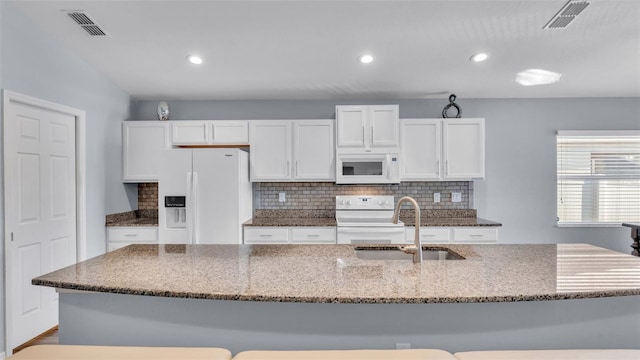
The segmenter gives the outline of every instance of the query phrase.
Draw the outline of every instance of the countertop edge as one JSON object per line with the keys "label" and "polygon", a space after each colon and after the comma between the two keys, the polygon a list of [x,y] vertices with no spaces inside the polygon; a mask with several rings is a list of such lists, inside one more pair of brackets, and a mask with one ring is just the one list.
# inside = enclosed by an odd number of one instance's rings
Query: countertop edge
{"label": "countertop edge", "polygon": [[601,298],[627,296],[640,296],[640,289],[616,290],[608,290],[555,294],[518,295],[496,296],[448,297],[393,298],[385,297],[302,297],[273,296],[257,295],[225,294],[196,293],[182,292],[178,293],[169,291],[143,290],[130,289],[126,288],[88,286],[43,280],[36,278],[32,280],[32,285],[51,287],[63,289],[101,293],[131,295],[178,298],[193,299],[220,300],[264,302],[318,303],[361,304],[416,304],[439,303],[489,303],[535,301],[549,301],[579,299]]}

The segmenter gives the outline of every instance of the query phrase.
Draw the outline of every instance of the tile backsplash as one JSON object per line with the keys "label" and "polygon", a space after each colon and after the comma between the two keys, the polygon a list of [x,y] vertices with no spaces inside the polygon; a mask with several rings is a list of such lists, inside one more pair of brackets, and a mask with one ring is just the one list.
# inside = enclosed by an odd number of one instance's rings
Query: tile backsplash
{"label": "tile backsplash", "polygon": [[158,183],[138,183],[138,210],[158,210]]}
{"label": "tile backsplash", "polygon": [[[335,196],[340,195],[394,195],[396,200],[403,196],[410,196],[416,199],[422,209],[468,209],[473,208],[473,181],[441,182],[417,182],[402,182],[401,184],[367,185],[360,184],[356,185],[340,185],[328,182],[314,183],[291,183],[287,182],[273,183],[254,183],[254,209],[302,209],[335,210]],[[451,192],[461,192],[462,202],[451,202]],[[433,203],[433,195],[436,191],[442,195],[439,203]],[[277,200],[280,192],[286,192],[286,202],[282,203]]]}

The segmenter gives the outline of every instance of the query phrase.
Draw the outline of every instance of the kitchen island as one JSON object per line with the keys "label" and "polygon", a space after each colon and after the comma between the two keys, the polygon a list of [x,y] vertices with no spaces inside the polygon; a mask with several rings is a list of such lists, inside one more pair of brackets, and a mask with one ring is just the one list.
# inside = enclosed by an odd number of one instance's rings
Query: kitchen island
{"label": "kitchen island", "polygon": [[58,288],[60,293],[60,343],[71,344],[199,346],[222,346],[235,352],[248,349],[394,348],[399,344],[459,351],[471,349],[614,348],[638,347],[640,329],[640,259],[589,245],[574,244],[542,245],[446,245],[448,249],[466,259],[425,261],[422,265],[400,260],[365,260],[358,257],[351,245],[133,245],[34,279],[33,284]]}

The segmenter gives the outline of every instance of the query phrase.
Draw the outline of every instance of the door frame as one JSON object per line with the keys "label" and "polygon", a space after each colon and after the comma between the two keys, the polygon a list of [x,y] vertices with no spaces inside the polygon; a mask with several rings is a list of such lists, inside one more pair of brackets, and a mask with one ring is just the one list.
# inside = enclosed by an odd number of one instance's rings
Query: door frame
{"label": "door frame", "polygon": [[3,181],[3,217],[2,222],[4,229],[4,252],[5,272],[4,276],[5,320],[4,328],[5,334],[5,353],[9,357],[12,353],[9,330],[13,328],[13,317],[11,313],[13,302],[11,290],[12,278],[11,257],[9,240],[13,229],[8,228],[6,219],[7,213],[6,203],[7,195],[7,167],[14,162],[8,160],[10,155],[6,150],[7,139],[6,124],[9,107],[14,103],[37,107],[74,116],[75,120],[75,145],[76,167],[75,171],[76,183],[76,261],[84,261],[87,257],[86,218],[86,145],[86,112],[81,110],[11,91],[3,89],[3,107],[2,120],[3,142],[2,148],[3,152],[3,163],[2,167]]}

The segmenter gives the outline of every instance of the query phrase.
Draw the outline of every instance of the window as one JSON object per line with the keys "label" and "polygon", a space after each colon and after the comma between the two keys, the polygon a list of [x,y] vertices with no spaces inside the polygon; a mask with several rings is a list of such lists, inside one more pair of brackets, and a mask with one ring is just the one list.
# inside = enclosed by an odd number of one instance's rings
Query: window
{"label": "window", "polygon": [[640,131],[557,131],[557,217],[559,226],[586,225],[618,225],[623,222],[640,222]]}

